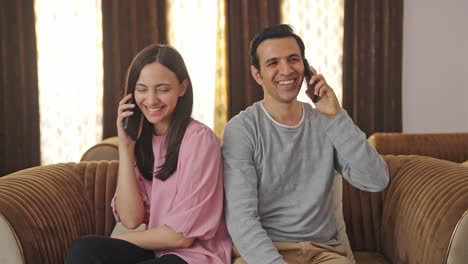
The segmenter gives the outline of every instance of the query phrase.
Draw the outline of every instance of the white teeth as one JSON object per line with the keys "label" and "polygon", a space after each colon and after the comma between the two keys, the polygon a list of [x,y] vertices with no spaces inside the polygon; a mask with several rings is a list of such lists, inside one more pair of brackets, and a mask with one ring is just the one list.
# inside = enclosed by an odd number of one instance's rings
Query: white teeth
{"label": "white teeth", "polygon": [[156,108],[148,107],[147,107],[148,111],[153,112],[159,111],[163,108],[161,107]]}
{"label": "white teeth", "polygon": [[278,84],[283,85],[288,85],[293,83],[295,81],[293,80],[290,80],[286,81],[279,81]]}

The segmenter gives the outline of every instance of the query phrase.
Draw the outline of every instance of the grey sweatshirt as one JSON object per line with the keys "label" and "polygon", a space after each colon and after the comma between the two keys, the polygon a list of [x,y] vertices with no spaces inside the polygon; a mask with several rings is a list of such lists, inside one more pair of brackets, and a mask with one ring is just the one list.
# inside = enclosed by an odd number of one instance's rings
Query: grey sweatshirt
{"label": "grey sweatshirt", "polygon": [[335,168],[350,183],[361,190],[374,192],[383,190],[387,186],[389,178],[388,170],[385,162],[368,143],[365,135],[354,123],[344,110],[338,113],[330,120],[309,104],[303,104],[303,114],[300,123],[293,127],[280,124],[273,120],[263,107],[262,102],[257,102],[230,120],[225,127],[222,144],[222,151],[224,162],[225,209],[227,226],[234,244],[245,261],[250,264],[271,263],[286,263],[271,242],[291,242],[310,241],[329,244],[338,244],[336,227],[334,217],[331,187]]}

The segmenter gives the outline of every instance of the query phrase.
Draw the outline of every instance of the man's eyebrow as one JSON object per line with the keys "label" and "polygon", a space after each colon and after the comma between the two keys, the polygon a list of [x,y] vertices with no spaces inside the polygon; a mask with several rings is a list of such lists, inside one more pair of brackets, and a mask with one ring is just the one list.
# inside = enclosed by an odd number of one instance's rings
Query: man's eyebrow
{"label": "man's eyebrow", "polygon": [[[294,58],[299,57],[297,58],[302,57],[299,54],[295,53],[292,53],[288,55],[287,58]],[[273,62],[279,59],[276,57],[272,57],[274,58],[270,58],[265,61],[265,64],[267,64],[271,62]]]}
{"label": "man's eyebrow", "polygon": [[271,62],[278,60],[277,59],[275,56],[274,58],[270,58],[265,61],[265,64],[267,64]]}

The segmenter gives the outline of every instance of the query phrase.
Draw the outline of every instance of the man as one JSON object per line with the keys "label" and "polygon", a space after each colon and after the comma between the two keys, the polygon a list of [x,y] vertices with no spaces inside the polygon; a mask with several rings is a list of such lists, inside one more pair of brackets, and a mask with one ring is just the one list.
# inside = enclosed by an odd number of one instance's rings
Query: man
{"label": "man", "polygon": [[314,108],[309,104],[298,102],[297,96],[304,78],[305,50],[302,39],[287,25],[275,25],[258,34],[250,43],[251,69],[252,76],[263,89],[264,99],[255,103],[230,120],[224,130],[223,147],[226,206],[225,207],[227,226],[236,248],[242,259],[236,263],[260,264],[266,263],[351,263],[350,259],[346,258],[346,248],[338,242],[333,209],[331,190],[335,169],[354,186],[362,190],[375,192],[383,190],[388,183],[389,177],[385,162],[367,142],[365,134],[356,127],[346,111],[341,108],[334,92],[322,76],[311,67],[314,74],[309,83],[308,97],[314,94],[320,96]]}

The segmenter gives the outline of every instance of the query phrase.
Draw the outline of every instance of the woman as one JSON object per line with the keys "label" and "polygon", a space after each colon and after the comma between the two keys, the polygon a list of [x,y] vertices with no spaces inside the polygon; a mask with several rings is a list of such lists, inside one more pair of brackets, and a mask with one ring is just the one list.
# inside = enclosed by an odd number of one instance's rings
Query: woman
{"label": "woman", "polygon": [[[119,172],[116,191],[112,204],[116,219],[129,229],[135,229],[143,223],[147,225],[147,230],[128,232],[114,235],[110,238],[99,236],[87,236],[73,242],[66,258],[66,263],[201,263],[230,263],[232,244],[225,226],[223,214],[223,188],[222,165],[219,141],[210,128],[191,118],[193,99],[192,85],[184,62],[180,54],[172,47],[165,45],[152,45],[139,52],[129,67],[126,80],[126,96],[120,101],[118,109],[117,126],[119,142]],[[125,119],[134,116],[140,124],[136,142],[131,138],[123,126]],[[134,97],[134,104],[128,101]]]}

